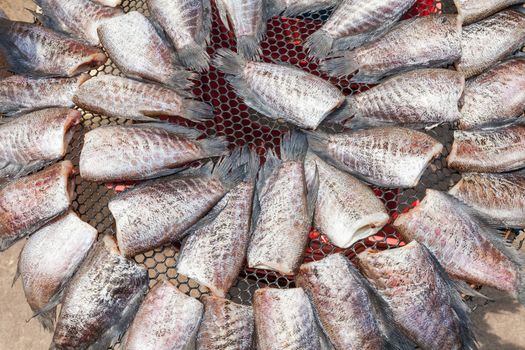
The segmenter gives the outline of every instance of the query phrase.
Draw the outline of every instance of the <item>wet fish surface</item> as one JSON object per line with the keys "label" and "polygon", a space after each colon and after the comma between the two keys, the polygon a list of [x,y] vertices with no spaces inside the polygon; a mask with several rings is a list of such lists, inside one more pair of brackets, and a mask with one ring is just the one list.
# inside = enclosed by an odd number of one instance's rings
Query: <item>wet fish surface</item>
{"label": "wet fish surface", "polygon": [[291,16],[300,15],[309,12],[317,12],[325,9],[329,9],[334,7],[338,5],[343,0],[271,0],[267,2],[269,15],[273,16],[278,15],[287,16]]}
{"label": "wet fish surface", "polygon": [[83,147],[80,157],[80,173],[83,179],[91,181],[119,181],[142,180],[168,175],[180,170],[181,166],[192,161],[228,154],[228,142],[223,138],[196,139],[201,135],[198,131],[173,124],[163,123],[146,123],[123,126],[106,126],[97,128],[85,134]]}
{"label": "wet fish surface", "polygon": [[148,293],[141,305],[126,335],[123,348],[127,350],[159,350],[192,349],[202,316],[203,306],[201,302],[181,292],[169,281],[159,281]]}
{"label": "wet fish surface", "polygon": [[310,149],[324,160],[342,170],[355,175],[364,180],[378,186],[390,188],[406,188],[415,187],[429,163],[441,154],[443,145],[431,137],[421,132],[409,129],[396,127],[380,127],[371,129],[355,130],[334,134],[316,132],[309,133],[308,138]]}
{"label": "wet fish surface", "polygon": [[478,348],[472,329],[469,313],[470,311],[446,273],[426,247],[416,242],[412,242],[407,245],[396,249],[380,251],[372,251],[368,250],[358,255],[360,268],[392,309],[395,321],[422,349],[458,349],[473,350]]}
{"label": "wet fish surface", "polygon": [[321,78],[290,65],[250,61],[245,60],[231,51],[224,49],[219,49],[214,59],[214,66],[225,73],[228,81],[234,88],[236,92],[248,106],[272,119],[281,119],[305,129],[315,129],[326,117],[343,103],[345,98],[341,91],[330,83]]}
{"label": "wet fish surface", "polygon": [[493,14],[513,5],[520,4],[525,2],[524,0],[457,0],[455,4],[461,17],[463,21],[463,25],[468,25],[483,19]]}
{"label": "wet fish surface", "polygon": [[321,64],[321,69],[332,76],[341,77],[357,72],[350,80],[356,82],[375,83],[384,77],[419,68],[444,66],[453,63],[461,57],[461,23],[455,15],[431,15],[402,21],[391,29],[387,34],[369,43],[347,52],[338,54]]}
{"label": "wet fish surface", "polygon": [[43,325],[45,329],[52,330],[55,319],[55,310],[54,305],[60,301],[63,290],[74,274],[91,248],[97,237],[97,230],[80,219],[74,212],[71,211],[65,215],[54,220],[36,232],[29,238],[20,255],[17,272],[21,277],[24,291],[27,301],[34,313],[38,313],[38,319]]}
{"label": "wet fish surface", "polygon": [[466,78],[478,75],[518,49],[525,44],[525,14],[516,10],[508,9],[500,12],[479,22],[464,27],[461,40],[462,52],[461,57],[456,64],[456,69],[464,74]]}
{"label": "wet fish surface", "polygon": [[74,188],[74,183],[70,178],[74,168],[70,161],[62,161],[39,172],[19,179],[13,180],[0,187],[0,252],[5,250],[22,238],[36,231],[50,221],[66,212],[72,200]]}
{"label": "wet fish surface", "polygon": [[474,211],[450,195],[427,188],[425,197],[418,206],[397,218],[393,225],[406,240],[416,240],[428,247],[440,262],[451,277],[471,283],[484,285],[508,292],[519,299],[521,303],[525,302],[522,266],[523,262],[518,253],[514,248],[508,246],[495,230],[490,227],[487,222],[479,218]]}
{"label": "wet fish surface", "polygon": [[204,308],[204,315],[198,333],[196,350],[214,350],[218,349],[225,350],[248,350],[252,349],[254,328],[254,317],[252,307],[243,305],[237,304],[229,300],[213,296],[206,296],[203,298]]}
{"label": "wet fish surface", "polygon": [[448,165],[451,168],[463,172],[494,172],[498,173],[516,170],[525,167],[525,126],[523,123],[517,123],[508,127],[491,130],[465,131],[454,131],[454,140],[451,151],[447,159]]}
{"label": "wet fish surface", "polygon": [[458,124],[460,129],[467,129],[483,127],[489,127],[512,121],[519,117],[525,109],[525,58],[515,58],[501,63],[482,74],[467,81],[462,102],[461,117]]}
{"label": "wet fish surface", "polygon": [[81,115],[78,111],[66,108],[51,108],[33,112],[14,118],[6,123],[0,125],[0,137],[2,141],[0,145],[0,178],[17,178],[26,175],[60,159],[66,154],[69,143],[73,135],[72,127],[81,122]]}
{"label": "wet fish surface", "polygon": [[118,248],[113,238],[106,236],[96,244],[86,258],[66,289],[50,349],[54,350],[79,349],[106,349],[114,344],[132,321],[148,287],[148,275],[146,269],[120,255]]}

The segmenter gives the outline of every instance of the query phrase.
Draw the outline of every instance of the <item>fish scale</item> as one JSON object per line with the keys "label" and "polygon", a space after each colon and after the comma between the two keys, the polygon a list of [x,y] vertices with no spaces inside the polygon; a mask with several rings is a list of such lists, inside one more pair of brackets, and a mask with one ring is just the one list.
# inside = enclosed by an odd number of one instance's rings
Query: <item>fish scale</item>
{"label": "fish scale", "polygon": [[463,24],[466,25],[471,24],[480,20],[486,17],[504,9],[513,5],[520,4],[525,2],[524,0],[457,0],[456,5],[458,11],[463,20]]}

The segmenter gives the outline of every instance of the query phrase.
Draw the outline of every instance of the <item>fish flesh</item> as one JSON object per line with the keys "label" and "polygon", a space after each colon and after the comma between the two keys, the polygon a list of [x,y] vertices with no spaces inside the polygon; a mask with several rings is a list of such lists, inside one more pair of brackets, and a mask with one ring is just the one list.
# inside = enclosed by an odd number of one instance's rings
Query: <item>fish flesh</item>
{"label": "fish flesh", "polygon": [[351,82],[376,83],[384,77],[419,68],[445,66],[454,62],[461,57],[461,24],[456,15],[429,15],[431,16],[418,17],[402,21],[391,29],[387,34],[371,42],[350,51],[334,55],[328,60],[321,63],[321,69],[332,76],[341,77],[357,72],[352,76]]}
{"label": "fish flesh", "polygon": [[176,49],[179,61],[186,67],[199,71],[204,71],[208,69],[210,57],[206,51],[207,43],[210,39],[211,25],[211,5],[210,0],[147,0],[149,10],[154,19],[164,30]]}
{"label": "fish flesh", "polygon": [[18,75],[14,75],[0,80],[0,113],[9,116],[31,112],[31,111],[45,108],[62,106],[63,107],[74,107],[73,96],[80,85],[87,81],[91,77],[87,74],[83,74],[70,78],[36,78]]}
{"label": "fish flesh", "polygon": [[94,1],[103,5],[108,6],[115,7],[121,4],[122,2],[122,0],[94,0]]}
{"label": "fish flesh", "polygon": [[181,292],[169,281],[159,281],[148,293],[140,306],[123,342],[123,349],[130,350],[159,350],[192,349],[202,316],[203,306],[201,302]]}
{"label": "fish flesh", "polygon": [[124,15],[107,20],[98,27],[98,33],[100,41],[113,62],[123,74],[129,77],[154,81],[177,88],[184,89],[191,86],[189,79],[194,79],[195,75],[180,66],[175,54],[164,39],[160,36],[153,24],[142,14],[135,10]]}
{"label": "fish flesh", "polygon": [[481,20],[493,14],[513,5],[525,3],[525,0],[456,0],[455,3],[457,9],[463,21],[463,25],[467,25]]}
{"label": "fish flesh", "polygon": [[462,174],[461,180],[448,191],[453,196],[474,209],[483,216],[487,217],[491,221],[500,222],[504,225],[510,227],[525,228],[525,174],[522,170],[521,172],[498,174],[480,174],[476,173]]}
{"label": "fish flesh", "polygon": [[0,124],[0,138],[2,142],[0,146],[0,178],[17,178],[26,175],[60,159],[65,156],[74,131],[72,128],[81,122],[81,114],[77,110],[65,108],[50,108],[33,112],[14,118],[10,118],[6,124]]}
{"label": "fish flesh", "polygon": [[254,153],[246,153],[242,157],[249,155],[248,168],[244,179],[227,194],[223,197],[217,206],[221,210],[209,224],[192,231],[185,240],[178,256],[176,268],[177,272],[197,281],[201,285],[207,287],[215,295],[224,297],[235,281],[243,266],[250,237],[250,227],[252,204],[255,186],[255,180],[259,167],[259,157]]}
{"label": "fish flesh", "polygon": [[73,171],[73,164],[67,160],[51,166],[37,173],[18,179],[13,180],[0,186],[0,251],[4,251],[19,240],[37,230],[53,219],[65,213],[70,206],[74,192],[74,182],[71,178]]}
{"label": "fish flesh", "polygon": [[339,254],[332,254],[319,261],[308,263],[301,265],[296,281],[297,285],[305,290],[313,304],[315,312],[324,331],[327,335],[335,349],[341,350],[350,349],[408,349],[408,342],[402,332],[394,325],[392,312],[384,300],[361,275],[345,256]]}
{"label": "fish flesh", "polygon": [[65,290],[60,313],[52,340],[50,350],[83,349],[106,349],[116,343],[122,333],[128,328],[148,288],[148,278],[147,269],[120,255],[115,240],[110,236],[105,236],[102,240],[96,243]]}
{"label": "fish flesh", "polygon": [[272,119],[281,119],[305,129],[315,129],[326,117],[343,104],[345,97],[339,89],[323,79],[291,65],[249,61],[242,58],[231,51],[224,49],[219,49],[213,61],[215,67],[227,74],[226,78],[238,94],[248,106]]}
{"label": "fish flesh", "polygon": [[415,240],[427,246],[440,262],[451,277],[471,283],[484,285],[508,292],[519,299],[521,303],[525,303],[525,281],[522,268],[523,262],[517,250],[507,245],[495,229],[490,228],[488,221],[480,219],[474,211],[450,195],[436,190],[427,189],[425,197],[420,204],[408,212],[400,215],[393,224],[403,238],[410,241]]}
{"label": "fish flesh", "polygon": [[103,75],[92,79],[82,85],[73,97],[74,102],[81,108],[103,115],[142,121],[155,121],[153,117],[166,116],[180,116],[196,122],[213,118],[212,107],[203,102],[194,100],[170,88],[159,85],[111,75]]}
{"label": "fish flesh", "polygon": [[306,13],[310,13],[332,8],[338,5],[343,0],[269,0],[267,4],[269,16],[276,16],[280,15],[285,16],[293,16],[300,15]]}
{"label": "fish flesh", "polygon": [[70,77],[102,65],[106,62],[107,58],[103,51],[99,48],[91,46],[84,41],[72,38],[66,34],[60,33],[39,25],[23,22],[13,21],[0,17],[0,54],[4,55],[7,60],[10,71],[20,74],[36,76],[57,76]]}
{"label": "fish flesh", "polygon": [[448,167],[463,172],[494,172],[498,173],[516,170],[525,167],[525,124],[520,122],[507,127],[490,130],[468,131],[454,131],[454,139],[451,151],[447,159]]}
{"label": "fish flesh", "polygon": [[291,132],[282,137],[280,148],[281,152],[281,159],[277,158],[270,150],[267,154],[266,161],[258,176],[256,201],[252,214],[253,218],[252,235],[247,254],[248,267],[253,268],[273,270],[286,275],[294,274],[300,266],[308,239],[317,192],[318,184],[318,176],[313,180],[309,192],[307,189],[304,168],[304,159],[307,148],[306,137],[298,132]]}
{"label": "fish flesh", "polygon": [[461,40],[462,52],[461,58],[455,64],[457,70],[462,73],[468,78],[479,74],[492,66],[525,44],[525,14],[513,9],[509,9],[498,13],[479,22],[464,27]]}
{"label": "fish flesh", "polygon": [[267,12],[265,0],[246,0],[242,1],[234,0],[215,0],[221,21],[228,31],[234,30],[237,46],[237,53],[247,59],[253,59],[260,55],[261,51],[259,46],[261,41],[266,35],[266,28]]}
{"label": "fish flesh", "polygon": [[417,185],[423,173],[431,161],[439,156],[443,149],[443,145],[428,135],[414,130],[397,127],[379,127],[370,129],[354,130],[336,134],[330,134],[322,132],[312,132],[308,134],[308,141],[311,150],[324,160],[340,169],[378,186],[390,188],[409,188]]}
{"label": "fish flesh", "polygon": [[319,179],[319,189],[314,214],[314,227],[326,235],[332,244],[338,247],[347,248],[359,240],[375,234],[389,221],[389,216],[382,202],[369,187],[349,174],[345,173],[326,163],[312,152],[308,152],[305,162],[305,171],[307,182],[312,181],[317,168]]}
{"label": "fish flesh", "polygon": [[116,196],[110,201],[108,207],[116,222],[116,234],[120,250],[124,256],[131,257],[139,253],[156,248],[183,237],[186,231],[200,220],[232,188],[242,179],[244,170],[234,157],[225,157],[211,170],[207,167],[170,177],[147,182],[135,187]]}
{"label": "fish flesh", "polygon": [[343,0],[337,7],[325,23],[319,29],[306,39],[304,46],[309,51],[309,55],[316,58],[323,58],[333,51],[339,51],[355,48],[380,37],[392,28],[402,15],[410,9],[417,0]]}
{"label": "fish flesh", "polygon": [[201,134],[199,131],[182,127],[178,125],[166,123],[144,123],[146,124],[122,125],[116,125],[100,127],[88,132],[84,137],[84,142],[80,157],[80,173],[83,179],[90,181],[107,182],[121,181],[142,180],[168,175],[181,170],[179,167],[189,162],[201,159],[219,156],[228,153],[228,142],[222,137],[217,138],[197,139]]}
{"label": "fish flesh", "polygon": [[229,300],[213,296],[203,296],[204,310],[204,316],[198,332],[196,349],[201,350],[248,350],[252,349],[254,328],[254,317],[252,307],[243,305],[237,304]]}
{"label": "fish flesh", "polygon": [[461,117],[458,124],[459,129],[467,129],[483,127],[490,127],[512,121],[519,117],[525,111],[525,58],[514,58],[501,63],[482,74],[467,81],[462,102]]}
{"label": "fish flesh", "polygon": [[365,275],[392,309],[395,322],[423,349],[456,349],[473,350],[478,349],[469,315],[470,311],[462,299],[456,287],[428,249],[424,246],[414,241],[401,248],[381,251],[368,250],[358,255],[359,265]]}
{"label": "fish flesh", "polygon": [[27,301],[33,311],[46,330],[52,331],[55,318],[55,305],[59,303],[64,289],[90,250],[97,237],[97,230],[80,219],[74,212],[70,211],[65,215],[56,219],[33,234],[26,243],[20,255],[17,271],[17,277],[21,276],[23,288]]}

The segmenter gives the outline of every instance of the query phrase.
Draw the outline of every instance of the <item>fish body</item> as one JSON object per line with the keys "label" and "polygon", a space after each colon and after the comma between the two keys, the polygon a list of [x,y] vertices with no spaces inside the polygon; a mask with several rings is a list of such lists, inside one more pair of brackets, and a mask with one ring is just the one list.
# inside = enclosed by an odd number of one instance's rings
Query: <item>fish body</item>
{"label": "fish body", "polygon": [[94,0],[94,1],[103,5],[108,6],[115,7],[121,4],[122,2],[122,0]]}
{"label": "fish body", "polygon": [[203,306],[201,302],[181,292],[169,281],[159,281],[148,293],[140,306],[124,340],[124,350],[159,350],[192,349],[202,316]]}
{"label": "fish body", "polygon": [[218,52],[214,60],[214,66],[227,74],[227,79],[248,106],[272,119],[281,119],[305,129],[315,129],[326,117],[343,103],[345,98],[341,91],[330,83],[321,78],[290,65],[250,61],[245,60],[231,51],[223,49]]}
{"label": "fish body", "polygon": [[316,132],[308,135],[310,149],[323,159],[342,170],[355,175],[375,185],[390,188],[406,188],[415,187],[430,161],[441,154],[443,145],[431,137],[421,132],[409,129],[396,127],[381,127],[369,129],[356,130],[335,134]]}
{"label": "fish body", "polygon": [[375,83],[384,77],[419,68],[444,66],[454,62],[461,57],[461,24],[456,15],[429,15],[431,16],[418,17],[402,21],[391,29],[388,33],[374,41],[342,54],[336,54],[337,57],[324,61],[321,65],[321,69],[333,76],[341,77],[357,72],[350,80],[357,82]]}
{"label": "fish body", "polygon": [[81,122],[81,114],[76,110],[65,108],[50,108],[29,113],[15,118],[4,124],[0,124],[0,138],[2,142],[0,146],[0,178],[17,178],[28,174],[63,157],[67,151],[69,142],[73,135],[72,127]]}
{"label": "fish body", "polygon": [[525,146],[525,125],[522,123],[518,123],[507,127],[490,130],[466,131],[454,131],[454,140],[451,151],[447,159],[448,165],[451,168],[463,172],[498,172],[496,173],[511,171],[525,167],[525,152],[523,151]]}
{"label": "fish body", "polygon": [[467,26],[463,28],[461,43],[462,49],[462,53],[461,57],[456,64],[456,69],[464,74],[466,78],[478,75],[518,49],[525,44],[525,14],[516,10],[508,9],[495,14],[485,19]]}
{"label": "fish body", "polygon": [[62,161],[39,172],[22,178],[13,180],[0,187],[0,251],[4,251],[20,239],[34,232],[56,217],[66,212],[72,200],[74,188],[74,182],[69,180],[74,170],[71,161]]}
{"label": "fish body", "polygon": [[358,256],[360,268],[392,309],[395,322],[423,349],[466,349],[473,350],[478,348],[472,331],[472,325],[469,318],[469,310],[453,284],[426,247],[416,242],[412,242],[405,246],[397,249],[381,251],[365,251]]}
{"label": "fish body", "polygon": [[338,5],[342,0],[268,0],[269,15],[273,16],[277,15],[290,16],[300,15],[309,12],[309,13],[332,8]]}
{"label": "fish body", "polygon": [[520,4],[525,2],[524,0],[457,0],[455,4],[461,17],[463,21],[463,25],[467,25],[481,20],[495,13],[513,5]]}
{"label": "fish body", "polygon": [[120,255],[116,244],[112,237],[106,236],[94,246],[69,284],[65,291],[59,316],[50,349],[56,350],[91,349],[105,349],[114,344],[132,321],[148,287],[148,275],[146,269]]}

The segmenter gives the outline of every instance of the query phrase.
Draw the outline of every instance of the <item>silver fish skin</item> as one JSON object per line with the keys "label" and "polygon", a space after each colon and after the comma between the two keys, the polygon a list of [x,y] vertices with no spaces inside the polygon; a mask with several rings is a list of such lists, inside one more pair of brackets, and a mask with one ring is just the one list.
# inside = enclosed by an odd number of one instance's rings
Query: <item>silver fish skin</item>
{"label": "silver fish skin", "polygon": [[467,25],[481,20],[493,14],[513,5],[521,4],[525,2],[524,0],[456,0],[455,3],[457,9],[463,21],[463,25]]}
{"label": "silver fish skin", "polygon": [[57,76],[70,77],[102,65],[106,62],[107,58],[103,51],[99,48],[91,46],[82,40],[74,39],[65,34],[59,33],[39,25],[30,23],[13,21],[0,17],[0,52],[6,57],[10,71],[20,74],[35,76]]}
{"label": "silver fish skin", "polygon": [[462,174],[461,180],[449,190],[450,194],[474,209],[482,215],[487,217],[492,221],[500,222],[504,225],[510,227],[525,228],[525,172],[521,172],[498,174],[482,174],[474,173]]}
{"label": "silver fish skin", "polygon": [[129,326],[148,288],[148,275],[146,269],[120,255],[116,243],[112,237],[106,235],[102,240],[96,243],[65,290],[60,313],[55,330],[50,350],[97,349],[106,349],[114,344]]}
{"label": "silver fish skin", "polygon": [[390,306],[393,312],[395,322],[424,350],[443,349],[456,349],[473,350],[478,349],[469,315],[470,311],[462,299],[456,287],[442,268],[427,248],[417,242],[411,242],[405,246],[396,249],[380,251],[372,251],[368,250],[358,255],[359,265],[364,274]]}
{"label": "silver fish skin", "polygon": [[317,168],[319,179],[319,189],[314,214],[314,226],[328,237],[331,243],[338,247],[347,248],[359,240],[375,234],[389,221],[389,216],[383,204],[369,187],[349,174],[343,172],[328,164],[313,153],[308,151],[305,161],[305,171],[307,182],[312,181]]}
{"label": "silver fish skin", "polygon": [[384,77],[419,68],[445,66],[454,62],[461,57],[461,24],[456,15],[429,15],[431,16],[418,17],[402,21],[391,29],[387,34],[369,43],[350,51],[334,55],[332,58],[321,63],[321,69],[332,76],[341,77],[355,73],[350,81],[366,83],[376,83]]}
{"label": "silver fish skin", "polygon": [[427,246],[447,272],[454,278],[471,283],[484,285],[508,292],[523,303],[525,302],[525,282],[522,267],[523,262],[516,249],[508,246],[495,230],[490,227],[485,221],[480,219],[474,211],[458,200],[443,192],[427,189],[425,197],[418,206],[406,213],[400,215],[395,221],[393,225],[404,238],[409,241],[415,240]]}
{"label": "silver fish skin", "polygon": [[45,108],[56,107],[60,106],[65,107],[74,107],[73,96],[80,85],[91,77],[87,74],[83,74],[72,78],[36,78],[18,75],[14,75],[0,80],[0,113],[9,116],[14,116]]}
{"label": "silver fish skin", "polygon": [[224,155],[228,153],[228,142],[223,138],[211,138],[196,140],[202,134],[195,130],[168,123],[148,123],[123,126],[108,126],[97,128],[85,134],[83,147],[80,157],[80,173],[83,179],[90,181],[106,182],[129,181],[143,180],[168,175],[181,170],[180,167],[189,162],[201,159]]}
{"label": "silver fish skin", "polygon": [[308,49],[309,55],[318,58],[325,58],[330,52],[356,48],[381,36],[394,26],[404,13],[417,1],[413,0],[374,0],[370,1],[362,0],[343,0],[337,7],[322,27],[307,38],[304,46]]}
{"label": "silver fish skin", "polygon": [[515,51],[525,44],[525,14],[515,10],[509,9],[500,12],[479,22],[467,26],[463,28],[461,43],[462,49],[462,53],[461,57],[455,64],[457,70],[463,73],[467,78],[478,75]]}
{"label": "silver fish skin", "polygon": [[0,187],[0,252],[5,250],[22,238],[36,231],[50,221],[66,212],[71,203],[74,190],[74,181],[70,179],[73,172],[73,164],[69,161],[62,161],[41,171],[23,178],[13,180]]}
{"label": "silver fish skin", "polygon": [[246,104],[250,107],[272,119],[281,119],[305,129],[316,129],[321,122],[344,102],[345,98],[341,91],[330,83],[321,78],[290,65],[282,64],[275,64],[245,60],[231,51],[224,49],[219,49],[213,61],[215,67],[227,74],[226,78]]}
{"label": "silver fish skin", "polygon": [[371,129],[353,130],[336,134],[331,134],[319,132],[312,132],[308,134],[308,141],[311,150],[324,160],[340,169],[356,176],[368,182],[378,186],[390,188],[408,188],[416,186],[429,163],[440,155],[443,149],[443,145],[428,135],[418,131],[397,127],[380,127]]}
{"label": "silver fish skin", "polygon": [[154,26],[145,16],[135,10],[124,15],[115,17],[106,21],[97,28],[100,41],[111,59],[123,74],[129,77],[154,81],[177,88],[188,88],[191,84],[188,79],[195,78],[194,74],[183,69],[177,60],[175,54],[163,38],[159,35]]}
{"label": "silver fish skin", "polygon": [[463,172],[487,172],[498,173],[512,171],[525,167],[525,126],[522,122],[517,124],[502,128],[491,130],[465,131],[454,131],[454,140],[451,151],[447,159],[448,165],[451,168]]}
{"label": "silver fish skin", "polygon": [[204,310],[204,315],[198,333],[196,350],[248,350],[252,349],[254,328],[254,319],[253,310],[251,306],[237,304],[229,300],[213,296],[203,296]]}
{"label": "silver fish skin", "polygon": [[179,116],[196,122],[207,120],[213,117],[212,107],[203,102],[194,100],[173,89],[156,84],[110,75],[104,75],[91,79],[82,85],[74,95],[73,100],[79,107],[103,115],[124,118],[141,121],[155,121],[154,117],[165,116]]}
{"label": "silver fish skin", "polygon": [[199,174],[183,174],[172,177],[147,182],[114,197],[109,203],[108,207],[116,222],[116,234],[120,250],[124,256],[131,257],[139,253],[152,249],[181,238],[189,228],[195,224],[233,187],[240,181],[244,170],[235,164],[236,160],[229,158],[223,158],[212,172],[207,169],[201,169]]}
{"label": "silver fish skin", "polygon": [[94,1],[103,5],[108,6],[115,7],[121,4],[122,2],[122,0],[94,0]]}
{"label": "silver fish skin", "polygon": [[210,0],[148,0],[147,2],[150,12],[155,20],[164,30],[170,39],[176,49],[178,58],[185,67],[199,71],[206,71],[209,67],[209,62],[210,58],[206,50],[207,44],[209,40],[211,29],[211,5]]}
{"label": "silver fish skin", "polygon": [[[74,212],[70,211],[65,215],[54,220],[33,234],[26,243],[20,255],[18,264],[17,275],[21,276],[24,292],[28,303],[46,330],[52,331],[55,318],[55,305],[60,301],[62,292],[90,250],[97,237],[97,230],[80,219]],[[47,311],[42,312],[43,308]]]}
{"label": "silver fish skin", "polygon": [[123,349],[128,350],[175,350],[194,349],[195,339],[203,313],[203,304],[196,299],[181,293],[170,281],[159,281],[147,294],[126,334],[123,344]]}
{"label": "silver fish skin", "polygon": [[71,34],[76,37],[84,40],[92,45],[99,45],[100,41],[97,32],[98,26],[106,20],[115,16],[122,15],[123,11],[119,8],[108,7],[89,0],[78,0],[74,1],[60,0],[35,0],[35,3],[43,10],[43,15],[36,14],[37,18],[46,26],[55,30]]}
{"label": "silver fish skin", "polygon": [[317,12],[321,10],[328,9],[332,8],[338,5],[343,0],[271,0],[267,2],[268,11],[269,16],[274,16],[278,15],[287,16],[294,16],[303,14],[307,12]]}
{"label": "silver fish skin", "polygon": [[76,110],[65,108],[51,108],[33,112],[14,118],[6,123],[0,125],[0,138],[2,142],[0,146],[0,178],[17,178],[28,174],[60,159],[66,154],[69,143],[73,135],[73,127],[81,122],[81,114]]}
{"label": "silver fish skin", "polygon": [[482,74],[467,81],[462,101],[461,118],[459,119],[458,128],[465,129],[496,126],[516,119],[525,111],[525,58],[514,58],[501,63]]}
{"label": "silver fish skin", "polygon": [[282,289],[262,288],[255,291],[253,302],[257,347],[260,350],[290,350],[294,349],[311,350],[321,350],[321,345],[318,326],[317,327],[313,309],[305,292],[302,288]]}

